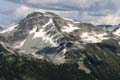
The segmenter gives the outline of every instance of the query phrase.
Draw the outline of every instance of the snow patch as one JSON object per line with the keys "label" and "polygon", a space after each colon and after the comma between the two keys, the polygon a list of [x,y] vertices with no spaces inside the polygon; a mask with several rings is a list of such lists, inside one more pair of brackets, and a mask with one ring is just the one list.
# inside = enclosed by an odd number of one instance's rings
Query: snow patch
{"label": "snow patch", "polygon": [[53,21],[51,18],[48,23],[47,23],[42,27],[44,28],[48,25],[54,22]]}
{"label": "snow patch", "polygon": [[90,74],[91,72],[91,70],[85,66],[83,61],[79,61],[78,63],[79,67],[79,69],[85,71],[86,74]]}
{"label": "snow patch", "polygon": [[45,34],[47,33],[42,30],[44,29],[40,29],[39,32],[35,32],[33,38],[31,39],[40,38],[40,37],[46,42],[50,41],[48,42],[53,43],[52,37],[48,37],[50,36]]}
{"label": "snow patch", "polygon": [[15,47],[18,48],[19,48],[23,46],[26,40],[27,39],[23,40],[18,46]]}
{"label": "snow patch", "polygon": [[118,29],[114,32],[112,33],[115,35],[120,36],[120,28]]}
{"label": "snow patch", "polygon": [[53,58],[52,62],[56,64],[61,64],[66,62],[65,56],[63,55],[57,55]]}
{"label": "snow patch", "polygon": [[75,20],[62,17],[64,19],[68,21],[70,21],[74,23],[80,23],[80,22]]}
{"label": "snow patch", "polygon": [[67,51],[66,47],[63,51],[63,53],[64,55]]}
{"label": "snow patch", "polygon": [[68,21],[70,21],[74,22],[74,20],[72,19],[70,19],[62,17],[64,19]]}
{"label": "snow patch", "polygon": [[32,53],[33,56],[38,59],[44,60],[44,56],[35,54],[36,53]]}
{"label": "snow patch", "polygon": [[14,30],[14,28],[18,25],[14,25],[10,27],[9,27],[6,29],[0,32],[0,33],[4,33],[9,32],[13,30]]}
{"label": "snow patch", "polygon": [[117,43],[120,45],[120,42]]}
{"label": "snow patch", "polygon": [[55,42],[53,43],[52,43],[51,47],[58,47],[60,45]]}
{"label": "snow patch", "polygon": [[92,43],[102,42],[102,40],[105,40],[110,38],[108,37],[104,37],[107,36],[107,33],[97,34],[94,32],[91,33],[85,32],[83,33],[81,33],[83,34],[79,36],[81,37],[83,42]]}
{"label": "snow patch", "polygon": [[68,26],[64,26],[62,30],[64,32],[68,32],[66,33],[72,32],[77,29],[80,29],[78,27],[74,27],[72,24],[68,24]]}
{"label": "snow patch", "polygon": [[48,23],[47,22],[44,26],[43,25],[41,30],[40,28],[40,30],[36,32],[37,28],[37,26],[35,26],[35,28],[30,32],[31,33],[29,34],[34,33],[34,35],[32,39],[38,38],[42,38],[42,39],[47,42],[50,41],[48,42],[53,43],[52,37],[51,37],[48,35],[45,34],[48,32],[44,32],[44,28],[53,22],[53,20],[51,18]]}
{"label": "snow patch", "polygon": [[32,34],[36,32],[37,28],[37,27],[36,25],[33,29],[33,30],[30,31],[29,34]]}
{"label": "snow patch", "polygon": [[41,29],[37,32],[34,32],[34,34],[33,39],[37,38],[42,37],[45,35],[45,31],[44,33],[43,29]]}

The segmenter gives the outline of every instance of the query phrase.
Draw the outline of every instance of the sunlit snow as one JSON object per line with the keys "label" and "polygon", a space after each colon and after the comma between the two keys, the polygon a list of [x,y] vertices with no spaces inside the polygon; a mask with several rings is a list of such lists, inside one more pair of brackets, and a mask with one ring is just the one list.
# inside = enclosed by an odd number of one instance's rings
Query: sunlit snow
{"label": "sunlit snow", "polygon": [[[97,34],[94,32],[91,33],[85,32],[83,33],[81,33],[83,34],[79,36],[81,37],[83,42],[92,43],[102,42],[102,40],[105,40],[110,38],[108,37],[104,37],[107,36],[107,33]],[[91,36],[91,34],[92,34],[92,35]]]}
{"label": "sunlit snow", "polygon": [[66,33],[72,32],[77,29],[79,29],[79,28],[72,25],[73,24],[68,24],[68,26],[64,26],[62,30],[64,32],[68,32]]}
{"label": "sunlit snow", "polygon": [[18,25],[14,25],[14,26],[9,27],[6,29],[0,32],[0,33],[4,33],[9,32],[13,30],[14,30],[14,28]]}

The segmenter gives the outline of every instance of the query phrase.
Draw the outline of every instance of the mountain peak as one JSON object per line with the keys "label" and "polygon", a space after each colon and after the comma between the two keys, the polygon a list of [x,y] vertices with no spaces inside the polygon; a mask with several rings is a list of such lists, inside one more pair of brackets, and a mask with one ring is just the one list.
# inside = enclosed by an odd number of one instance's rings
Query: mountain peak
{"label": "mountain peak", "polygon": [[[25,29],[29,30],[34,29],[32,28],[36,25],[42,26],[49,22],[49,20],[54,18],[59,16],[57,15],[56,14],[49,12],[44,13],[38,12],[34,12],[30,14],[29,14],[23,19],[19,22],[20,27],[18,28],[22,29],[27,30]],[[61,17],[59,17],[59,18],[60,18]]]}
{"label": "mountain peak", "polygon": [[25,17],[27,18],[32,17],[44,16],[42,17],[52,17],[59,16],[51,12],[41,13],[43,12],[34,12],[29,14]]}

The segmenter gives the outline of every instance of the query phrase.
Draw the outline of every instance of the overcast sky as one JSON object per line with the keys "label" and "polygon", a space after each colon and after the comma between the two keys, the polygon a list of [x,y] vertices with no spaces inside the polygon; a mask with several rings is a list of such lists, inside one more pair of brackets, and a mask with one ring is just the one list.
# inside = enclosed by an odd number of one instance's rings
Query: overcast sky
{"label": "overcast sky", "polygon": [[50,11],[60,15],[64,17],[77,20],[81,22],[88,22],[96,25],[101,24],[119,24],[120,22],[120,0],[0,0],[0,26],[1,26],[5,27],[9,25],[18,23],[18,22],[28,14],[34,11],[39,11],[43,12]]}

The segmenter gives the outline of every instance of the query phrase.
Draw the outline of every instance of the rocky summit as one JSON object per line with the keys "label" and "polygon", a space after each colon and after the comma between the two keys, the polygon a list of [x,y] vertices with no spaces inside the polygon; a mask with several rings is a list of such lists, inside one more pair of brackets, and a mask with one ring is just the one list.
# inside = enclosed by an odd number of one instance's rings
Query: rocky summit
{"label": "rocky summit", "polygon": [[118,26],[103,25],[95,26],[89,23],[83,23],[76,21],[64,18],[60,16],[50,12],[43,13],[39,12],[34,12],[30,14],[29,14],[17,24],[9,27],[6,29],[0,31],[0,67],[0,80],[120,80],[120,27]]}

